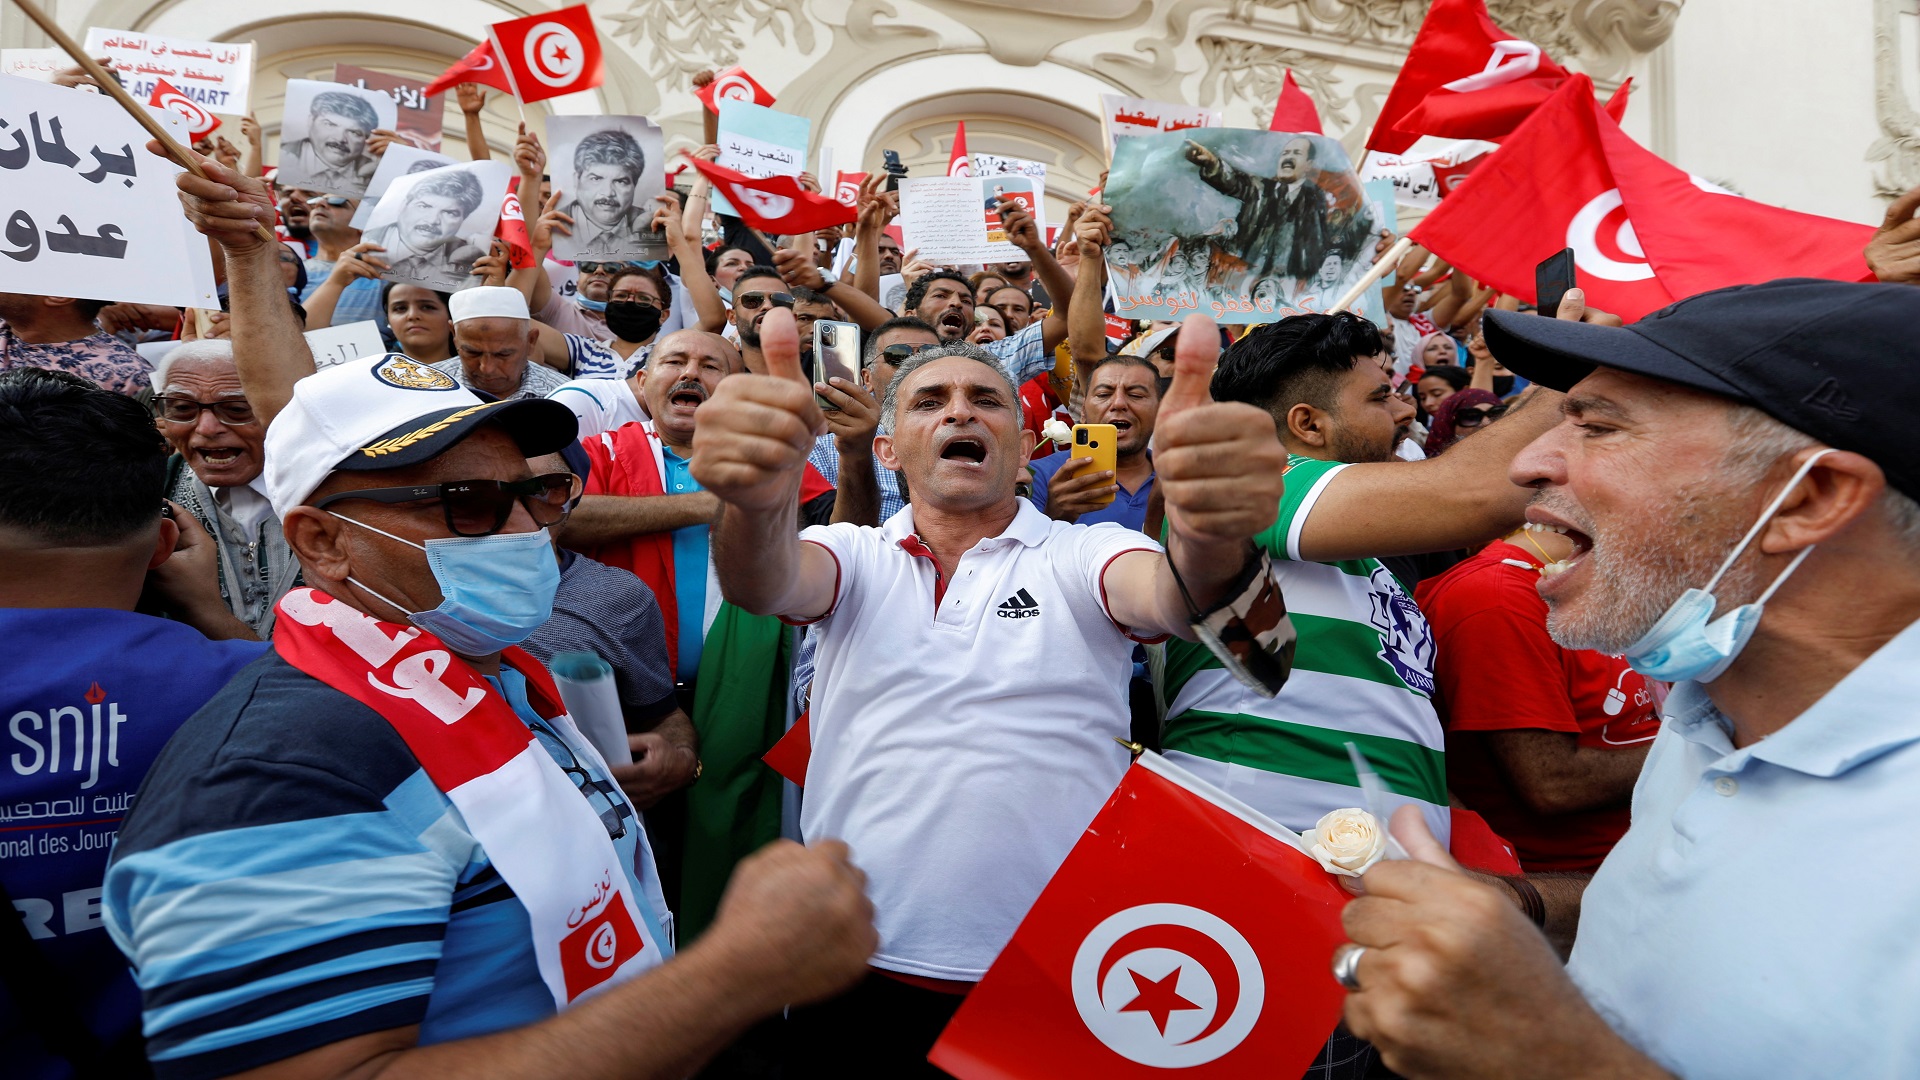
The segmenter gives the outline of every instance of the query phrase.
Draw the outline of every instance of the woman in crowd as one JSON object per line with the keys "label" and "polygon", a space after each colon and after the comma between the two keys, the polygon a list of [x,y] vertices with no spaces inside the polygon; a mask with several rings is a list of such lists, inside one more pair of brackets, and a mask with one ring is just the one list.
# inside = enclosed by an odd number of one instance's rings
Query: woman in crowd
{"label": "woman in crowd", "polygon": [[1416,403],[1422,414],[1422,418],[1430,423],[1445,400],[1469,385],[1469,374],[1465,369],[1450,365],[1434,368],[1428,368],[1418,381]]}
{"label": "woman in crowd", "polygon": [[412,359],[424,364],[441,362],[455,357],[448,294],[416,285],[390,282],[384,285],[381,302],[393,339],[399,349]]}
{"label": "woman in crowd", "polygon": [[1501,407],[1500,399],[1490,390],[1470,387],[1450,396],[1442,402],[1433,418],[1424,448],[1428,458],[1437,455],[1453,444],[1482,428],[1494,418]]}
{"label": "woman in crowd", "polygon": [[1003,316],[995,309],[983,305],[975,309],[975,328],[966,340],[975,344],[982,344],[1003,339],[1007,336],[1007,330]]}
{"label": "woman in crowd", "polygon": [[992,291],[1008,284],[1004,278],[994,272],[982,270],[969,277],[969,283],[974,293],[976,305],[984,307],[988,296]]}
{"label": "woman in crowd", "polygon": [[1455,340],[1448,334],[1443,331],[1433,331],[1422,337],[1415,351],[1415,364],[1429,370],[1443,366],[1456,366],[1460,364],[1459,348]]}

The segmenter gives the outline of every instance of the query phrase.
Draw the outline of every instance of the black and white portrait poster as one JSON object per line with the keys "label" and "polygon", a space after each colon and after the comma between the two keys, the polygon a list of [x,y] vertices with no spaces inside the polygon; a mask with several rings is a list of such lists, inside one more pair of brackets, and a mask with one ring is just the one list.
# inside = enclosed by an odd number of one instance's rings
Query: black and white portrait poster
{"label": "black and white portrait poster", "polygon": [[500,159],[451,165],[395,178],[375,208],[362,240],[385,249],[377,255],[389,264],[383,278],[451,293],[478,283],[471,275],[474,262],[488,252],[513,167]]}
{"label": "black and white portrait poster", "polygon": [[398,107],[387,93],[328,82],[290,79],[286,85],[278,171],[275,179],[281,186],[355,198],[363,196],[379,162],[368,146],[373,130],[395,128]]}
{"label": "black and white portrait poster", "polygon": [[668,257],[664,234],[651,229],[652,214],[660,207],[653,199],[665,190],[662,130],[642,116],[555,116],[548,117],[550,153],[548,169],[553,189],[562,194],[558,209],[571,217],[571,237],[553,232],[554,257],[568,261],[658,261]]}

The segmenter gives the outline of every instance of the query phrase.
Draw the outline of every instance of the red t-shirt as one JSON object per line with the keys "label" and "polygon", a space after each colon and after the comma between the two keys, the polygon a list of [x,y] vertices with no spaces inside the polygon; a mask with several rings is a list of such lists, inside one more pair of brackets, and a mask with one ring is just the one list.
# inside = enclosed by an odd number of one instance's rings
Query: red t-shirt
{"label": "red t-shirt", "polygon": [[1043,372],[1021,385],[1020,392],[1023,426],[1027,433],[1027,446],[1033,446],[1037,442],[1041,443],[1031,453],[1030,458],[1035,460],[1049,456],[1057,450],[1055,444],[1049,440],[1043,440],[1041,434],[1042,427],[1050,419],[1057,418],[1070,425],[1074,423],[1068,410],[1051,389],[1048,372]]}
{"label": "red t-shirt", "polygon": [[1512,843],[1527,871],[1583,872],[1596,868],[1627,828],[1630,809],[1624,800],[1616,806],[1543,817],[1526,807],[1487,742],[1474,733],[1511,730],[1547,730],[1575,734],[1582,748],[1617,749],[1645,745],[1660,728],[1657,688],[1618,657],[1560,648],[1546,632],[1547,607],[1535,589],[1540,561],[1518,546],[1497,542],[1438,577],[1421,583],[1415,595],[1436,636],[1436,679],[1440,713],[1447,730],[1448,785],[1464,804],[1483,815],[1496,833]]}

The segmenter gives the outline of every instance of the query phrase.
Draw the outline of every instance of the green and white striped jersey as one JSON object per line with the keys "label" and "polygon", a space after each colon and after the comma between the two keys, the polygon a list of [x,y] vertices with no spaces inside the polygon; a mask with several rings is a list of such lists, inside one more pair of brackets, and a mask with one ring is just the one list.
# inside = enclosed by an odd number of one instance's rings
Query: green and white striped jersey
{"label": "green and white striped jersey", "polygon": [[1301,530],[1329,481],[1348,465],[1293,455],[1276,524],[1255,539],[1273,558],[1273,570],[1298,636],[1292,676],[1277,696],[1263,699],[1234,680],[1202,645],[1176,639],[1169,642],[1154,675],[1165,710],[1163,749],[1168,758],[1293,829],[1303,831],[1332,809],[1366,806],[1344,744],[1354,742],[1399,801],[1420,804],[1435,835],[1445,842],[1450,832],[1441,725],[1433,705],[1435,640],[1424,616],[1394,575],[1375,558],[1316,564],[1298,559]]}

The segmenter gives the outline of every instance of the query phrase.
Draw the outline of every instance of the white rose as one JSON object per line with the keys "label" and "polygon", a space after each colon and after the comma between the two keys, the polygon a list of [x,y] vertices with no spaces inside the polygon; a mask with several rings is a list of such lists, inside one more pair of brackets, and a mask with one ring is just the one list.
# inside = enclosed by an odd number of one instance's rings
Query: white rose
{"label": "white rose", "polygon": [[1315,828],[1307,831],[1303,836],[1311,854],[1328,872],[1340,876],[1360,876],[1384,855],[1386,840],[1385,833],[1372,813],[1356,808],[1345,808],[1329,812],[1318,821]]}
{"label": "white rose", "polygon": [[1044,422],[1041,433],[1042,437],[1055,443],[1062,448],[1069,446],[1073,438],[1073,431],[1071,426],[1055,417]]}

